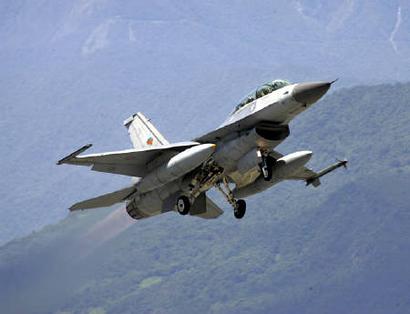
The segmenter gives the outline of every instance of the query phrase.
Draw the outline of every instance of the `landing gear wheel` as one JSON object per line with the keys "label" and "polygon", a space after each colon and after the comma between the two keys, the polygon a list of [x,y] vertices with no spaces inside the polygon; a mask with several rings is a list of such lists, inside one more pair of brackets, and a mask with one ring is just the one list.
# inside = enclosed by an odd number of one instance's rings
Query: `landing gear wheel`
{"label": "landing gear wheel", "polygon": [[[231,190],[229,186],[229,182],[225,176],[222,180],[216,183],[215,186],[223,195],[229,203],[233,206],[235,218],[240,219],[244,217],[246,210],[246,203],[243,199],[237,200],[234,198],[234,194]],[[227,191],[227,192],[220,186],[222,182],[224,186]]]}
{"label": "landing gear wheel", "polygon": [[180,196],[177,200],[176,205],[178,213],[182,215],[186,215],[189,213],[191,205],[189,200],[188,197],[184,196]]}
{"label": "landing gear wheel", "polygon": [[234,209],[234,214],[235,218],[240,219],[244,217],[246,210],[246,202],[244,200],[240,199],[238,201],[237,199]]}

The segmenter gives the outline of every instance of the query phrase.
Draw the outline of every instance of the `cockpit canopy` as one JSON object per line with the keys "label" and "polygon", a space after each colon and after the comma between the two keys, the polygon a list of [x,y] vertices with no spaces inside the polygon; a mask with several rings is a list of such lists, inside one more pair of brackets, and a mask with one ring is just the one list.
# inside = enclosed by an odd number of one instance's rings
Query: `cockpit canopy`
{"label": "cockpit canopy", "polygon": [[274,80],[264,84],[255,90],[250,93],[244,98],[242,100],[235,108],[235,109],[232,114],[236,112],[241,108],[257,99],[262,97],[273,92],[274,91],[291,84],[291,83],[285,80]]}

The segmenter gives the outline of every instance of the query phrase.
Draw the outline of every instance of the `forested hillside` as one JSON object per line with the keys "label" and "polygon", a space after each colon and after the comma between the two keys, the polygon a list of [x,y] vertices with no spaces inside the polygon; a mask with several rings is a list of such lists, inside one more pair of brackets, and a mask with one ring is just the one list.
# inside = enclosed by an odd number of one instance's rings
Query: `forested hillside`
{"label": "forested hillside", "polygon": [[[124,149],[131,146],[121,122],[136,111],[143,111],[171,141],[189,140],[219,125],[244,94],[269,80],[281,78],[295,82],[340,79],[335,87],[394,82],[410,80],[410,2],[406,0],[274,0],[187,1],[161,0],[72,0],[66,1],[44,0],[1,0],[0,5],[0,105],[3,113],[0,118],[1,147],[0,188],[0,245],[67,216],[66,208],[76,201],[99,193],[108,192],[128,183],[128,179],[89,172],[72,167],[55,167],[55,161],[86,143],[94,143],[93,152]],[[309,130],[314,131],[318,123],[310,123]]]}
{"label": "forested hillside", "polygon": [[221,201],[226,213],[215,221],[206,221],[170,213],[151,219],[132,223],[118,207],[71,214],[60,223],[50,226],[25,238],[13,241],[0,249],[0,310],[5,313],[42,313],[49,312],[84,313],[250,313],[408,313],[410,309],[409,289],[410,259],[410,144],[410,83],[389,85],[361,86],[335,91],[296,119],[291,126],[291,137],[277,149],[283,153],[310,148],[315,153],[309,166],[318,169],[334,161],[336,157],[350,159],[350,167],[347,171],[339,170],[325,178],[319,188],[306,187],[300,182],[283,183],[249,200],[247,216],[241,221],[234,219],[229,207]]}

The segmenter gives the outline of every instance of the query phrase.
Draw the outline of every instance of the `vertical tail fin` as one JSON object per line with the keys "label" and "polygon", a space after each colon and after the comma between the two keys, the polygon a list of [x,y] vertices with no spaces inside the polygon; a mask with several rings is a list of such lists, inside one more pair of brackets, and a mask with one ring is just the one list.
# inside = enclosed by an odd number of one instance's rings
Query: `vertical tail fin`
{"label": "vertical tail fin", "polygon": [[134,148],[140,149],[157,146],[165,145],[170,144],[163,136],[154,126],[142,113],[138,112],[124,121],[124,124],[127,129]]}

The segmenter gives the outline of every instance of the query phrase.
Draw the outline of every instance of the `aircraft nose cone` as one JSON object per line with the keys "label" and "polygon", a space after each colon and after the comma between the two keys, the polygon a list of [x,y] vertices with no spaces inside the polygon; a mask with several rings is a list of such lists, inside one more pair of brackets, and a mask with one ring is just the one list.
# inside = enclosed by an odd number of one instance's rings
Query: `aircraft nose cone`
{"label": "aircraft nose cone", "polygon": [[303,83],[297,84],[292,93],[293,96],[297,102],[305,104],[312,104],[318,101],[329,89],[331,85],[331,82],[311,82],[307,83]]}

